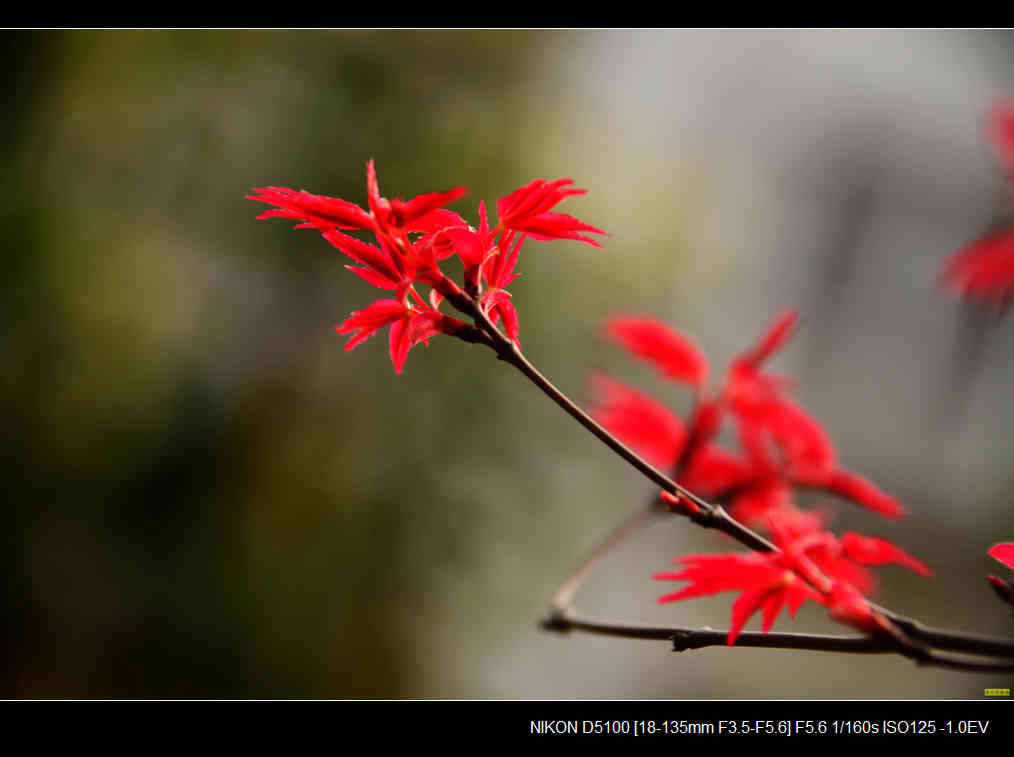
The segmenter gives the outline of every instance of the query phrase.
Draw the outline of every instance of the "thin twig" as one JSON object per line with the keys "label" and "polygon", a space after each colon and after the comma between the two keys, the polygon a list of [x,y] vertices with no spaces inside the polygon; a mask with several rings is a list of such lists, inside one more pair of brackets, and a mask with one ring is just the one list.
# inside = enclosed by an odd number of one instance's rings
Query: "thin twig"
{"label": "thin twig", "polygon": [[561,582],[551,600],[551,606],[555,612],[565,613],[571,605],[577,591],[597,564],[617,546],[665,512],[657,499],[638,509],[619,523],[594,547],[589,551],[581,561]]}
{"label": "thin twig", "polygon": [[475,318],[476,324],[490,335],[499,358],[517,368],[559,406],[599,439],[662,489],[684,497],[698,507],[701,513],[691,518],[700,525],[725,532],[749,548],[764,552],[779,551],[770,541],[731,518],[722,507],[708,502],[665,475],[620,441],[571,400],[530,363],[513,342],[502,334],[477,305],[473,303],[469,313]]}
{"label": "thin twig", "polygon": [[[542,623],[543,628],[560,632],[575,630],[602,635],[625,638],[671,641],[675,652],[700,649],[708,647],[727,647],[728,631],[705,628],[696,629],[639,625],[581,616],[572,610],[565,613],[554,613]],[[888,654],[899,653],[899,644],[887,637],[875,636],[846,636],[798,633],[767,633],[743,632],[736,637],[735,647],[782,649],[859,654]],[[931,650],[901,654],[915,660],[919,665],[972,672],[1014,672],[1014,662],[990,663],[939,654]],[[910,649],[909,645],[902,643],[902,647]]]}

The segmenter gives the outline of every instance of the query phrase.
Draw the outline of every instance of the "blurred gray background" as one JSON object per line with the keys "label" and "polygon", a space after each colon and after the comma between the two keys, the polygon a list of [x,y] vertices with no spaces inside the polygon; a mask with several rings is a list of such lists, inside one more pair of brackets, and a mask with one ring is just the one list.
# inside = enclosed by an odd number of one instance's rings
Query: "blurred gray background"
{"label": "blurred gray background", "polygon": [[[936,275],[947,254],[1009,215],[1011,198],[983,136],[983,117],[994,100],[1014,94],[1014,36],[1005,31],[184,31],[0,32],[6,77],[0,151],[5,185],[0,394],[8,549],[3,585],[3,694],[8,697],[748,698],[974,698],[1011,678],[923,670],[902,659],[718,648],[674,656],[665,643],[543,633],[536,626],[559,579],[612,524],[650,495],[653,488],[488,351],[441,337],[412,351],[402,375],[394,375],[381,337],[345,354],[333,326],[376,295],[317,234],[253,219],[264,207],[243,198],[254,187],[279,184],[365,203],[364,165],[375,157],[384,194],[405,196],[464,184],[472,193],[453,207],[467,217],[532,179],[568,176],[590,192],[562,208],[611,233],[602,250],[571,242],[527,243],[513,289],[526,353],[559,386],[584,403],[588,369],[606,370],[685,410],[689,398],[599,339],[602,318],[615,313],[653,314],[697,336],[718,373],[785,306],[802,310],[802,328],[772,367],[799,378],[801,400],[829,429],[844,462],[904,501],[912,515],[896,524],[836,502],[834,527],[890,537],[936,569],[933,581],[884,567],[880,603],[933,624],[1009,636],[1014,626],[982,576],[1006,571],[984,554],[991,543],[1012,538],[1014,323],[938,291]],[[674,519],[633,540],[593,577],[577,599],[582,611],[634,621],[727,627],[732,595],[658,607],[654,598],[673,588],[650,579],[680,553],[726,550],[725,542]],[[781,630],[833,631],[819,607],[807,606]]]}

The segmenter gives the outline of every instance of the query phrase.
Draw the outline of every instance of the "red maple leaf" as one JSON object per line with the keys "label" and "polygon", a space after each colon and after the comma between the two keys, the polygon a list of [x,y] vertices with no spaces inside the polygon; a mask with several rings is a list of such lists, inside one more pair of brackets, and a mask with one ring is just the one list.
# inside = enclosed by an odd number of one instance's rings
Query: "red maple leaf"
{"label": "red maple leaf", "polygon": [[787,606],[790,616],[794,617],[800,606],[808,599],[820,603],[824,602],[823,597],[800,576],[783,553],[758,554],[689,555],[676,560],[685,568],[680,571],[654,574],[656,580],[689,581],[689,585],[679,591],[661,596],[657,602],[664,603],[730,591],[739,591],[741,596],[733,603],[730,628],[727,638],[728,645],[732,646],[750,617],[758,610],[762,611],[762,631],[768,632],[783,607]]}
{"label": "red maple leaf", "polygon": [[[745,624],[756,611],[763,610],[762,631],[768,632],[782,607],[787,605],[791,617],[807,598],[827,606],[833,619],[867,631],[877,630],[881,622],[864,597],[874,589],[873,576],[864,566],[897,563],[928,577],[932,573],[926,566],[887,540],[848,532],[839,538],[824,530],[822,521],[789,505],[768,516],[774,541],[780,551],[765,553],[685,556],[677,560],[684,570],[655,574],[654,579],[690,582],[682,590],[659,597],[660,604],[727,591],[741,591],[733,605],[728,644],[733,645]],[[678,497],[663,495],[673,509],[692,516],[695,511]]]}
{"label": "red maple leaf", "polygon": [[652,318],[638,317],[616,317],[607,321],[606,328],[608,335],[636,356],[653,364],[662,375],[675,381],[687,383],[695,387],[703,387],[708,377],[709,367],[707,358],[692,338]]}
{"label": "red maple leaf", "polygon": [[592,389],[598,408],[596,415],[598,421],[623,442],[635,449],[653,464],[663,467],[673,467],[686,441],[687,434],[683,421],[664,405],[648,395],[598,372],[591,377]]}
{"label": "red maple leaf", "polygon": [[[799,318],[796,312],[788,309],[777,315],[755,344],[734,358],[718,393],[709,392],[706,384],[709,368],[707,357],[691,337],[648,317],[613,317],[606,322],[606,334],[640,360],[647,362],[669,379],[695,388],[695,407],[688,426],[656,400],[601,373],[593,377],[594,416],[606,428],[657,465],[673,471],[679,483],[710,498],[728,502],[732,516],[749,526],[766,527],[768,513],[784,510],[796,486],[829,491],[888,517],[899,518],[904,512],[899,503],[859,475],[840,467],[833,444],[821,424],[791,397],[792,379],[765,370],[765,364],[787,343]],[[734,419],[742,453],[733,452],[713,442],[727,413]]]}
{"label": "red maple leaf", "polygon": [[[962,248],[948,257],[941,270],[940,285],[945,289],[966,298],[999,305],[1006,309],[1014,295],[1014,228],[1007,227],[987,234]],[[1014,100],[995,104],[989,115],[987,129],[989,139],[1006,171],[1014,180]]]}
{"label": "red maple leaf", "polygon": [[797,550],[819,570],[822,575],[834,582],[851,584],[862,594],[872,594],[876,589],[875,575],[864,566],[880,566],[890,564],[898,564],[926,577],[932,576],[932,572],[926,565],[886,539],[861,535],[854,532],[848,532],[837,538],[817,523],[809,523],[778,513],[771,513],[776,543],[783,548]]}
{"label": "red maple leaf", "polygon": [[427,343],[430,337],[440,333],[453,334],[460,328],[464,328],[465,324],[457,319],[443,314],[432,308],[423,309],[413,306],[408,306],[401,300],[386,299],[376,301],[363,310],[354,313],[335,329],[339,334],[352,334],[345,346],[346,352],[353,349],[385,326],[391,326],[389,337],[389,351],[396,373],[400,374],[410,348],[421,341]]}
{"label": "red maple leaf", "polygon": [[[471,296],[494,325],[501,322],[509,339],[520,345],[518,317],[507,287],[517,276],[515,269],[522,244],[528,235],[536,240],[573,239],[600,246],[596,241],[578,232],[604,233],[594,227],[551,209],[569,196],[583,194],[586,190],[570,188],[573,180],[533,181],[498,202],[499,224],[491,231],[483,202],[479,204],[480,228],[474,230],[457,214],[443,207],[466,194],[464,187],[419,195],[408,200],[382,197],[373,159],[366,166],[367,209],[346,200],[273,186],[258,189],[247,198],[275,206],[257,218],[283,217],[299,221],[296,228],[315,228],[327,241],[355,262],[345,267],[374,287],[394,293],[394,299],[378,300],[337,327],[339,333],[352,335],[345,349],[352,349],[385,326],[390,326],[389,350],[395,369],[399,374],[410,348],[436,334],[461,334],[465,324],[438,311],[442,298]],[[440,269],[440,262],[457,254],[465,268],[464,293]],[[351,230],[371,231],[376,237],[376,246],[344,233]],[[414,287],[420,284],[432,287],[427,302]]]}
{"label": "red maple leaf", "polygon": [[952,255],[946,262],[941,276],[942,286],[960,296],[1006,307],[1014,295],[1014,229],[1003,229],[980,238]]}
{"label": "red maple leaf", "polygon": [[562,178],[551,182],[536,180],[498,201],[497,211],[499,225],[505,229],[526,234],[539,241],[558,239],[572,239],[600,247],[598,242],[578,232],[585,232],[600,234],[604,232],[569,215],[549,211],[569,196],[585,194],[585,189],[569,188],[574,180],[567,178]]}

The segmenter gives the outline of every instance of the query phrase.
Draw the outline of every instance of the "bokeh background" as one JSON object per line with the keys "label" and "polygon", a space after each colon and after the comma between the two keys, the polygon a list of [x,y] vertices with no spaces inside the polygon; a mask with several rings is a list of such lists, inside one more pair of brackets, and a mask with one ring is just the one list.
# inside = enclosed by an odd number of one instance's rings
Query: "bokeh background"
{"label": "bokeh background", "polygon": [[[563,208],[611,233],[603,250],[568,242],[527,244],[514,290],[527,355],[559,386],[584,402],[588,369],[605,370],[686,409],[689,397],[600,340],[601,320],[613,313],[651,313],[695,335],[720,371],[784,307],[799,307],[803,326],[773,367],[799,377],[801,401],[830,428],[844,464],[871,477],[909,506],[911,517],[898,525],[835,502],[836,527],[891,537],[937,570],[932,582],[885,567],[880,602],[932,624],[1010,635],[1014,627],[982,576],[1005,571],[984,554],[995,541],[1012,538],[1014,322],[939,292],[937,273],[948,253],[1009,215],[1011,198],[982,134],[987,107],[1014,92],[1014,37],[1008,32],[820,31],[203,31],[4,31],[0,167],[4,175],[0,395],[4,529],[2,693],[7,697],[472,698],[978,698],[986,686],[1011,686],[1010,677],[923,670],[902,659],[721,648],[674,656],[666,644],[547,633],[536,628],[556,584],[586,549],[652,492],[649,485],[487,351],[442,337],[412,351],[403,374],[394,376],[381,338],[346,354],[333,326],[374,296],[317,234],[253,218],[265,208],[243,198],[254,186],[287,185],[364,203],[364,163],[375,157],[384,193],[405,196],[465,184],[472,194],[453,207],[475,223],[478,199],[491,203],[533,178],[568,176],[591,191]],[[673,520],[637,537],[589,580],[577,603],[587,613],[653,623],[727,626],[730,596],[658,607],[652,574],[680,553],[726,549],[717,538]],[[835,631],[818,608],[807,606],[785,630]]]}

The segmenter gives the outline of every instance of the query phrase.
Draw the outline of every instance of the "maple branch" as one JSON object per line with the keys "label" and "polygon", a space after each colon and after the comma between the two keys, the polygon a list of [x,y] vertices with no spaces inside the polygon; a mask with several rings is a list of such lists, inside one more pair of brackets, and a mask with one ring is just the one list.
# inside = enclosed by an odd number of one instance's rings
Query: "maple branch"
{"label": "maple branch", "polygon": [[778,551],[776,547],[765,538],[736,521],[719,505],[711,504],[668,477],[623,443],[596,421],[536,369],[525,357],[515,343],[502,334],[474,299],[463,295],[448,298],[454,306],[474,319],[477,328],[486,333],[491,341],[486,344],[495,350],[499,359],[512,365],[527,377],[551,399],[601,441],[650,480],[664,490],[683,497],[694,504],[700,512],[689,517],[699,525],[724,532],[751,549],[764,552]]}
{"label": "maple branch", "polygon": [[943,629],[934,628],[876,605],[872,602],[867,602],[872,609],[889,620],[911,639],[922,642],[936,649],[973,654],[984,656],[1014,658],[1014,641],[994,638]]}
{"label": "maple branch", "polygon": [[[869,602],[871,609],[884,620],[880,633],[859,637],[848,637],[790,633],[762,634],[740,633],[736,645],[759,647],[866,653],[898,653],[922,665],[974,672],[1014,672],[1014,642],[935,629]],[[750,549],[764,553],[780,551],[774,544],[732,518],[720,505],[709,503],[662,473],[610,433],[547,379],[525,357],[516,344],[502,333],[483,311],[476,298],[459,290],[444,293],[455,308],[474,319],[475,330],[461,336],[467,341],[484,344],[495,351],[499,359],[514,366],[575,420],[664,491],[681,496],[696,506],[697,512],[683,514],[699,525],[722,531]],[[727,644],[728,633],[709,629],[662,628],[631,625],[582,618],[573,613],[571,602],[578,589],[596,565],[616,546],[649,521],[650,516],[660,512],[658,503],[654,501],[619,523],[566,577],[553,595],[550,615],[542,624],[544,628],[563,632],[574,630],[632,638],[672,639],[675,651]],[[994,658],[1003,662],[981,662],[940,654],[936,649]]]}
{"label": "maple branch", "polygon": [[[743,632],[736,638],[735,647],[761,648],[860,654],[889,654],[900,653],[921,665],[971,672],[1014,672],[1014,661],[996,663],[980,662],[937,653],[927,649],[915,650],[907,643],[902,642],[902,649],[890,637],[876,636],[848,636],[796,633],[769,633]],[[639,625],[580,616],[571,609],[564,613],[554,612],[540,624],[542,628],[563,633],[573,630],[602,635],[624,638],[671,641],[674,653],[711,647],[727,647],[728,631],[705,628],[696,629]]]}
{"label": "maple branch", "polygon": [[[1014,642],[932,628],[869,603],[887,621],[886,634],[857,637],[799,633],[741,633],[736,640],[736,646],[850,653],[898,653],[922,665],[972,672],[1014,672]],[[586,555],[562,582],[552,597],[550,615],[540,623],[542,628],[563,633],[573,630],[625,638],[673,640],[673,651],[679,652],[713,646],[727,646],[728,631],[671,627],[655,627],[583,617],[576,613],[572,604],[574,596],[595,567],[613,549],[646,525],[656,516],[666,511],[658,500],[653,500],[622,520]],[[982,662],[941,654],[933,649],[953,651],[983,657],[1010,658],[1010,662]]]}
{"label": "maple branch", "polygon": [[[574,630],[616,637],[672,641],[674,652],[679,652],[713,646],[727,646],[728,631],[705,628],[661,627],[622,623],[615,621],[585,617],[574,612],[572,608],[564,612],[554,612],[539,624],[542,628],[563,633]],[[735,646],[854,653],[896,653],[895,647],[887,641],[871,636],[843,636],[796,633],[761,633],[744,631],[737,637]]]}
{"label": "maple branch", "polygon": [[[918,665],[940,667],[971,672],[1014,672],[1014,658],[998,663],[978,662],[936,652],[928,645],[912,638],[898,625],[888,619],[883,625],[883,633],[897,643],[897,653],[914,660]],[[1010,658],[1010,654],[995,654],[981,648],[973,648],[974,637],[966,637],[967,650],[970,654],[989,657]],[[947,635],[953,642],[953,637]]]}

